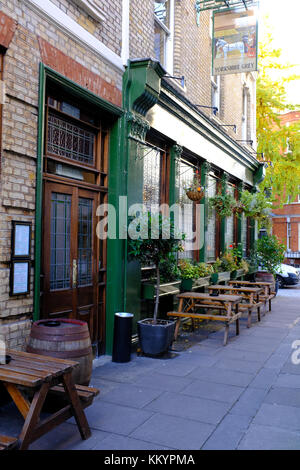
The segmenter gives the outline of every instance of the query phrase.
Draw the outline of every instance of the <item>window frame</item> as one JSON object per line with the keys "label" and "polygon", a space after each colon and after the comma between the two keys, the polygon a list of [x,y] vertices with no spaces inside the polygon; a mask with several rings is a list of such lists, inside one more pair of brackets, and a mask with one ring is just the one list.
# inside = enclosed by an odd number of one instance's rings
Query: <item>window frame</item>
{"label": "window frame", "polygon": [[155,51],[154,49],[154,54],[156,58],[167,71],[171,76],[173,73],[174,39],[174,0],[166,0],[169,10],[169,26],[165,25],[156,14],[154,9],[154,25],[157,24],[159,28],[161,28],[164,32],[164,46],[163,44],[164,49],[163,53],[164,63],[161,63],[161,48],[160,51],[160,58],[156,57]]}

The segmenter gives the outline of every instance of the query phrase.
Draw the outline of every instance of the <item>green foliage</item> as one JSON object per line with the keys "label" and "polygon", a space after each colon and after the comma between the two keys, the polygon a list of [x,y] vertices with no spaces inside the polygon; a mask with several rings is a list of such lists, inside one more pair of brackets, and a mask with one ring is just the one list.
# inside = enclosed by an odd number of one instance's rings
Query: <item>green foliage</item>
{"label": "green foliage", "polygon": [[280,243],[276,236],[272,235],[273,236],[264,236],[260,239],[256,241],[255,250],[255,256],[257,261],[262,269],[267,271],[275,275],[278,267],[284,260],[284,255],[286,248],[284,244]]}
{"label": "green foliage", "polygon": [[[257,104],[256,109],[258,152],[263,152],[265,161],[272,161],[272,166],[268,166],[265,179],[261,184],[262,189],[272,187],[273,193],[278,195],[282,203],[286,202],[289,196],[294,199],[297,194],[300,183],[300,141],[299,137],[300,121],[288,126],[282,125],[280,121],[280,114],[284,113],[290,110],[299,109],[299,105],[292,105],[287,102],[285,85],[289,82],[300,78],[293,73],[292,65],[283,63],[280,49],[274,49],[272,42],[273,40],[271,34],[268,34],[264,41],[260,43],[259,52],[259,64],[260,74],[257,80]],[[284,72],[288,72],[285,77]]]}
{"label": "green foliage", "polygon": [[196,279],[207,276],[211,275],[213,273],[213,269],[211,265],[207,265],[206,263],[194,263],[188,260],[182,259],[181,261],[180,259],[178,266],[180,273],[181,280],[182,279]]}
{"label": "green foliage", "polygon": [[152,213],[148,212],[140,215],[135,221],[134,231],[130,232],[130,226],[128,229],[129,236],[128,247],[128,255],[129,259],[135,259],[139,261],[143,264],[154,264],[156,268],[157,281],[156,284],[156,299],[154,313],[154,323],[156,323],[159,303],[160,271],[161,264],[167,260],[175,263],[176,258],[175,254],[182,249],[182,241],[186,237],[181,232],[181,234],[176,231],[173,221],[169,218],[157,213]]}
{"label": "green foliage", "polygon": [[223,271],[222,267],[222,263],[219,257],[218,257],[215,262],[214,262],[212,266],[213,268],[213,272],[216,273],[221,272]]}
{"label": "green foliage", "polygon": [[173,256],[169,257],[164,260],[160,262],[159,266],[160,272],[160,281],[165,283],[179,280],[181,276],[180,270],[178,269],[177,264],[174,260]]}
{"label": "green foliage", "polygon": [[199,263],[198,262],[195,266],[196,278],[199,278],[208,276],[212,274],[213,273],[213,269],[212,266],[207,264],[203,262]]}
{"label": "green foliage", "polygon": [[180,274],[181,279],[195,279],[196,272],[195,270],[195,266],[188,260],[180,260],[178,266],[178,267]]}
{"label": "green foliage", "polygon": [[226,250],[224,254],[222,255],[221,260],[221,265],[222,271],[227,272],[231,272],[236,270],[239,269],[238,258],[236,253],[232,250]]}
{"label": "green foliage", "polygon": [[236,201],[232,195],[226,192],[225,194],[219,194],[209,199],[209,204],[211,208],[214,208],[221,218],[222,217],[228,217],[232,215],[233,211],[236,206]]}
{"label": "green foliage", "polygon": [[240,200],[243,207],[243,211],[245,216],[254,218],[262,222],[269,218],[271,211],[272,203],[270,198],[267,198],[263,192],[251,193],[246,190],[241,193]]}

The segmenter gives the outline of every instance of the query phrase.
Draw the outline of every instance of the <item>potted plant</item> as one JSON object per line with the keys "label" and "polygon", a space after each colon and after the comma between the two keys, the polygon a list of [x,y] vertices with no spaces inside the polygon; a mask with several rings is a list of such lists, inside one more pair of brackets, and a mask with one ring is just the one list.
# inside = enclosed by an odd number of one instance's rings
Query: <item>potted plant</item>
{"label": "potted plant", "polygon": [[235,199],[230,193],[226,192],[225,194],[217,194],[216,196],[212,197],[209,199],[209,203],[210,207],[215,209],[217,213],[220,217],[230,217],[232,214],[236,206],[237,201]]}
{"label": "potted plant", "polygon": [[[238,256],[237,249],[232,249],[230,250],[226,250],[222,257],[221,258],[221,267],[223,272],[226,273],[230,273],[230,277],[231,279],[235,279],[237,274],[238,266]],[[225,280],[224,275],[222,280]]]}
{"label": "potted plant", "polygon": [[144,353],[155,356],[167,351],[174,337],[175,321],[157,319],[159,303],[160,277],[160,272],[161,264],[167,259],[171,260],[175,262],[175,253],[182,249],[182,241],[185,235],[176,233],[173,221],[159,213],[152,213],[148,212],[140,215],[136,220],[135,231],[134,238],[129,238],[128,249],[129,247],[128,255],[130,259],[135,259],[145,264],[148,263],[155,265],[156,275],[156,293],[154,311],[153,317],[138,321],[138,334],[141,348]]}
{"label": "potted plant", "polygon": [[189,260],[183,259],[179,261],[178,268],[180,273],[181,281],[181,290],[184,291],[191,291],[196,274],[195,267]]}
{"label": "potted plant", "polygon": [[213,271],[211,275],[211,279],[210,279],[212,284],[217,284],[219,279],[219,272],[221,272],[221,264],[222,264],[220,259],[218,257],[215,262],[212,265],[212,269]]}
{"label": "potted plant", "polygon": [[255,248],[256,255],[260,270],[256,274],[256,280],[267,282],[273,282],[274,288],[278,290],[278,286],[275,285],[276,276],[276,272],[281,263],[284,261],[284,256],[286,249],[285,245],[279,242],[279,241],[275,235],[266,235],[256,241]]}
{"label": "potted plant", "polygon": [[199,182],[199,177],[195,176],[191,183],[184,183],[183,187],[186,193],[187,197],[191,200],[196,202],[201,200],[204,196],[205,192],[204,193],[204,188]]}
{"label": "potted plant", "polygon": [[180,260],[179,265],[180,275],[182,280],[181,283],[181,291],[191,291],[193,287],[201,287],[209,284],[209,280],[213,270],[212,266],[208,265],[204,262],[198,263],[193,263],[188,260]]}
{"label": "potted plant", "polygon": [[213,267],[210,265],[203,262],[200,262],[195,265],[196,279],[194,285],[197,287],[202,287],[206,285],[209,285],[210,278],[213,272]]}

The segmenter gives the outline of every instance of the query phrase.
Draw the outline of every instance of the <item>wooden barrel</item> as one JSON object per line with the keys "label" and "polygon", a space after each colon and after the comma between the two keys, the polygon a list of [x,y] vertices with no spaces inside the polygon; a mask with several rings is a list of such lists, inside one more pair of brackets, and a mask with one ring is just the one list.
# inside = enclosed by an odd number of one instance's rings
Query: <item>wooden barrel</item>
{"label": "wooden barrel", "polygon": [[41,320],[33,323],[26,352],[50,356],[63,359],[68,359],[79,362],[79,366],[74,369],[73,374],[74,382],[81,385],[89,385],[92,372],[92,363],[93,359],[91,343],[87,322],[70,319],[53,319],[49,320]]}
{"label": "wooden barrel", "polygon": [[257,271],[255,275],[255,281],[258,282],[271,282],[272,284],[272,286],[271,291],[274,292],[275,290],[275,280],[273,274],[270,273],[265,271]]}

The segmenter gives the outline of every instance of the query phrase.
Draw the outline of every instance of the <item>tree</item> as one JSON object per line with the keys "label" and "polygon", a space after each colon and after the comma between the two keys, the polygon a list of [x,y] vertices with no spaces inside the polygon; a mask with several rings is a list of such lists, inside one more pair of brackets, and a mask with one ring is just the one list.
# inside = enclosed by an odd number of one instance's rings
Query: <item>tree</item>
{"label": "tree", "polygon": [[[300,185],[300,141],[299,137],[300,125],[300,121],[288,126],[281,123],[280,114],[292,110],[299,109],[298,105],[287,104],[286,91],[285,86],[289,82],[300,78],[291,72],[293,65],[283,63],[280,49],[276,49],[272,46],[273,38],[269,32],[259,48],[259,64],[260,74],[257,81],[257,133],[258,147],[257,151],[264,154],[264,160],[271,162],[273,164],[268,166],[265,179],[261,185],[261,189],[272,187],[273,193],[278,195],[282,203],[287,201],[288,197],[294,198],[299,193],[298,189]],[[284,76],[284,72],[288,72],[288,75]]]}
{"label": "tree", "polygon": [[159,213],[155,213],[147,212],[140,215],[134,222],[134,233],[131,233],[130,226],[128,231],[129,235],[128,254],[129,259],[135,259],[144,264],[154,264],[156,269],[156,296],[153,319],[153,323],[157,324],[157,318],[159,302],[160,274],[161,265],[168,260],[176,263],[175,253],[182,250],[182,241],[186,238],[184,234],[176,230],[173,220]]}

